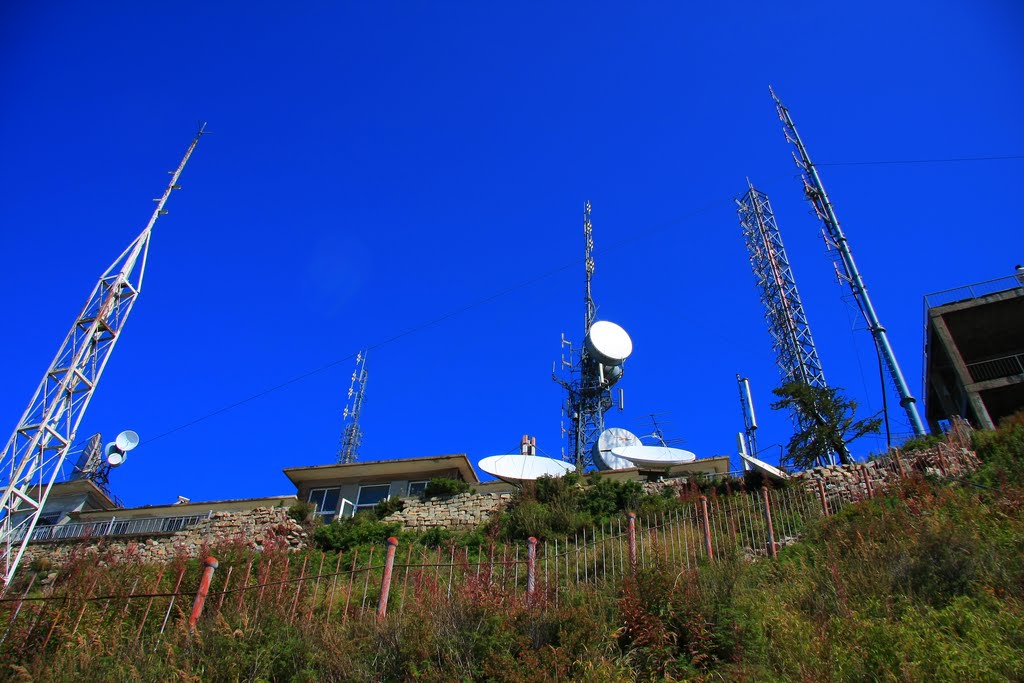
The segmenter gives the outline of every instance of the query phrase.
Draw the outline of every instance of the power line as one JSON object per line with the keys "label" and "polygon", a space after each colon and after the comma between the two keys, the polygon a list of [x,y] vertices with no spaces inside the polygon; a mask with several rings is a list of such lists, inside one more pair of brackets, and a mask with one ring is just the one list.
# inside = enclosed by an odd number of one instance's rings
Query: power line
{"label": "power line", "polygon": [[953,157],[945,158],[902,160],[887,160],[836,162],[815,163],[816,166],[860,166],[883,165],[918,164],[949,163],[1006,160],[1020,160],[1024,159],[1024,155],[1008,155],[1004,156]]}

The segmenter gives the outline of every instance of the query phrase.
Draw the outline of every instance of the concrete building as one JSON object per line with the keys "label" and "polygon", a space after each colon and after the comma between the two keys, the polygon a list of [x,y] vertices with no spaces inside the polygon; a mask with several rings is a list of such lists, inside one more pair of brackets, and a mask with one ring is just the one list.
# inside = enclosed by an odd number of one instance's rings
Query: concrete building
{"label": "concrete building", "polygon": [[1015,275],[927,295],[925,299],[926,319],[925,342],[925,416],[933,431],[939,431],[939,423],[953,415],[963,416],[976,427],[991,429],[1004,417],[1024,408],[1024,270],[1019,266]]}

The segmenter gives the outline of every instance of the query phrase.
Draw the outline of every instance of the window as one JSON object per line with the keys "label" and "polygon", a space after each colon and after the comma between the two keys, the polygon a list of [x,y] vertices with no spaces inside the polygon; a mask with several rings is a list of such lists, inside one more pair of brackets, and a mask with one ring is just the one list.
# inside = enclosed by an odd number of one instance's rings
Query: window
{"label": "window", "polygon": [[356,507],[356,511],[372,509],[377,503],[388,498],[390,490],[390,484],[360,486]]}
{"label": "window", "polygon": [[424,491],[429,481],[410,481],[408,489],[408,496],[412,496],[421,495]]}
{"label": "window", "polygon": [[322,488],[320,489],[311,489],[309,497],[309,502],[316,505],[316,515],[321,517],[324,523],[330,523],[334,519],[338,512],[338,504],[340,496],[340,488]]}

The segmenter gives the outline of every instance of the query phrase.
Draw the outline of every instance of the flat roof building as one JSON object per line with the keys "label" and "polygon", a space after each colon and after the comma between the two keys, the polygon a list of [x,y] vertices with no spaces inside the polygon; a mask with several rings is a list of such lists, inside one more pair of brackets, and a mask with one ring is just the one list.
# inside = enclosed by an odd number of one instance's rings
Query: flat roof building
{"label": "flat roof building", "polygon": [[1019,266],[1015,275],[932,294],[925,296],[926,321],[925,340],[925,416],[934,431],[939,431],[939,422],[955,415],[962,416],[978,428],[993,429],[1000,419],[1024,408],[1024,270]]}

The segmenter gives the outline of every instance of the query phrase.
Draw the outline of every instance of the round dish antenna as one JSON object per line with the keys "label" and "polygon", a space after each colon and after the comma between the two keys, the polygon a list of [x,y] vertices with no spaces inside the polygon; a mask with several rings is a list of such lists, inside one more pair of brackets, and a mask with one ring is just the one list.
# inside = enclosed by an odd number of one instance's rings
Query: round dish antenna
{"label": "round dish antenna", "polygon": [[612,448],[612,455],[624,459],[639,467],[645,467],[662,468],[693,461],[697,458],[694,452],[663,446],[630,445]]}
{"label": "round dish antenna", "polygon": [[118,448],[115,442],[105,444],[104,452],[106,463],[111,467],[116,467],[122,464],[126,458],[125,453]]}
{"label": "round dish antenna", "polygon": [[605,366],[618,366],[632,353],[633,347],[630,337],[622,327],[609,321],[595,321],[587,332],[584,342],[589,353]]}
{"label": "round dish antenna", "polygon": [[543,476],[560,477],[576,469],[572,464],[546,457],[517,454],[509,454],[486,457],[479,461],[478,465],[481,470],[504,481],[511,483],[517,483],[523,481],[533,481]]}
{"label": "round dish antenna", "polygon": [[631,461],[617,456],[612,453],[612,448],[630,446],[641,446],[642,442],[635,434],[623,428],[613,427],[601,432],[592,450],[592,458],[595,465],[601,470],[610,470],[627,469],[635,466]]}
{"label": "round dish antenna", "polygon": [[137,447],[140,441],[139,436],[137,433],[131,430],[125,430],[118,434],[114,442],[118,450],[126,453]]}

